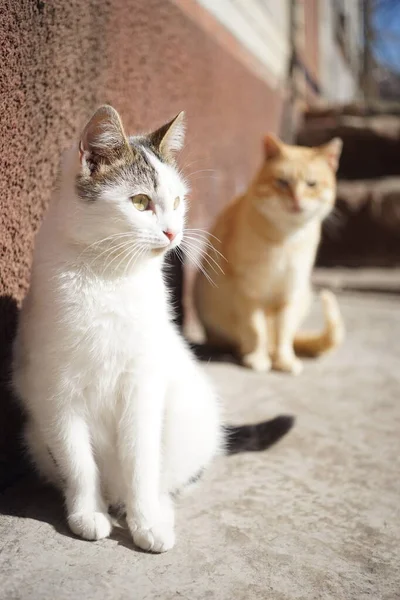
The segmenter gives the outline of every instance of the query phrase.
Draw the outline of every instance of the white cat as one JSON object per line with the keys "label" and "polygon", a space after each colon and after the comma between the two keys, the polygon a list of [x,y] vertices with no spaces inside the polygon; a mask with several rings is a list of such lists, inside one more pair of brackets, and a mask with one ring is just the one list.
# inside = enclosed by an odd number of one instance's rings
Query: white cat
{"label": "white cat", "polygon": [[292,417],[280,417],[259,425],[223,429],[215,391],[172,322],[162,271],[163,256],[182,241],[187,188],[173,161],[173,153],[182,147],[184,134],[183,113],[151,135],[126,137],[117,111],[104,105],[90,119],[77,146],[66,153],[57,190],[36,241],[30,289],[23,305],[14,350],[13,383],[27,413],[26,442],[39,471],[64,491],[69,528],[77,535],[92,540],[109,536],[111,528],[108,506],[122,502],[126,508],[127,522],[136,546],[159,553],[175,545],[173,494],[194,480],[225,445],[226,436],[231,433],[230,452],[265,448],[291,429]]}

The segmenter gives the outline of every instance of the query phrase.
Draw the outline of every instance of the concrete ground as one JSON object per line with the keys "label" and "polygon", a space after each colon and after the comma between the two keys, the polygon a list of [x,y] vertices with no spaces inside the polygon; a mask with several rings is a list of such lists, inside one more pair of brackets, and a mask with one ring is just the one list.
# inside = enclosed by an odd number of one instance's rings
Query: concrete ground
{"label": "concrete ground", "polygon": [[278,374],[258,375],[232,365],[211,365],[207,368],[225,400],[226,411],[232,423],[252,422],[282,413],[294,414],[298,418],[294,428],[285,439],[265,453],[240,455],[219,459],[197,490],[180,502],[177,515],[177,546],[164,555],[148,555],[133,548],[126,530],[116,530],[111,539],[93,543],[73,538],[67,531],[60,502],[55,493],[26,480],[9,489],[0,499],[0,599],[5,600],[129,599],[142,600],[301,600],[328,599],[343,600],[394,600],[400,597],[400,370],[400,327],[398,297],[392,294],[343,293],[339,296],[348,329],[347,341],[338,352],[317,361],[308,361],[303,374],[297,378]]}

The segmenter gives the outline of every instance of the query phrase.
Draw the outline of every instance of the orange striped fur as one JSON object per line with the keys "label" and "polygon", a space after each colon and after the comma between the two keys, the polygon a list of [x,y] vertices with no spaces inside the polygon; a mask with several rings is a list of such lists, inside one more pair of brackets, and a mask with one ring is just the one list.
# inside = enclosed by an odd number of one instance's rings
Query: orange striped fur
{"label": "orange striped fur", "polygon": [[[324,146],[311,148],[287,145],[268,134],[264,141],[265,152],[263,164],[244,195],[236,199],[221,212],[211,232],[210,240],[227,261],[226,263],[217,252],[210,254],[213,260],[203,261],[203,268],[216,285],[211,285],[203,273],[198,274],[195,286],[195,304],[208,341],[214,345],[234,348],[240,355],[245,365],[260,372],[273,368],[297,374],[302,370],[302,364],[295,352],[316,356],[338,345],[343,338],[344,330],[336,299],[332,293],[324,291],[322,298],[326,322],[325,330],[314,334],[299,334],[298,330],[308,310],[311,296],[310,278],[321,234],[321,223],[333,208],[336,194],[336,173],[342,145],[341,140],[336,138]],[[224,273],[214,267],[217,261]]]}

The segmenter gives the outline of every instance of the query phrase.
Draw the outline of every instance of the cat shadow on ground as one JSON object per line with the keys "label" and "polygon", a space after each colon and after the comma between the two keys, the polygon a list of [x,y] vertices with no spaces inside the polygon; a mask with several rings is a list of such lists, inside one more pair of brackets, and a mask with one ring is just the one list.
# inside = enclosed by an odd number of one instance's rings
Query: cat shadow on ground
{"label": "cat shadow on ground", "polygon": [[12,391],[11,378],[12,346],[16,331],[19,311],[16,300],[12,296],[4,295],[0,297],[0,515],[31,518],[41,521],[51,522],[57,528],[58,522],[62,530],[62,503],[56,491],[40,483],[35,477],[22,443],[22,433],[24,418],[21,408]]}
{"label": "cat shadow on ground", "polygon": [[22,436],[23,416],[22,410],[12,392],[11,377],[12,346],[16,331],[19,309],[16,301],[11,295],[0,295],[0,492],[5,489],[20,477],[24,472],[27,465],[21,443]]}
{"label": "cat shadow on ground", "polygon": [[63,507],[64,503],[61,494],[53,487],[44,483],[34,474],[32,468],[26,475],[0,495],[0,515],[6,515],[12,517],[27,519],[48,523],[58,532],[66,536],[75,537],[69,532]]}
{"label": "cat shadow on ground", "polygon": [[232,351],[218,348],[205,343],[201,344],[195,343],[190,343],[190,346],[193,352],[197,359],[203,362],[229,363],[238,365],[242,364],[239,356]]}
{"label": "cat shadow on ground", "polygon": [[[246,368],[244,367],[239,355],[233,351],[222,349],[206,344],[189,343],[192,351],[198,360],[203,362],[228,363],[237,365]],[[305,360],[311,360],[310,356],[304,353],[300,353],[296,355]]]}
{"label": "cat shadow on ground", "polygon": [[[58,533],[69,538],[84,541],[73,534],[68,527],[63,498],[61,494],[56,488],[41,481],[31,469],[26,476],[10,487],[0,495],[0,515],[22,519],[27,519],[49,524]],[[131,535],[127,527],[123,511],[110,511],[114,526],[109,538],[125,548],[139,552],[144,551],[134,546]]]}
{"label": "cat shadow on ground", "polygon": [[209,363],[228,363],[240,366],[243,366],[239,355],[232,350],[218,348],[209,344],[199,344],[191,342],[189,344],[191,349],[198,361]]}
{"label": "cat shadow on ground", "polygon": [[[12,296],[4,295],[0,297],[0,515],[18,518],[30,519],[50,524],[58,533],[74,538],[67,525],[63,499],[60,493],[52,486],[44,484],[35,474],[22,443],[22,435],[24,416],[19,404],[12,391],[11,376],[12,346],[16,331],[19,309],[16,301]],[[119,527],[115,527],[110,537],[116,540],[119,544],[134,548],[129,532]]]}

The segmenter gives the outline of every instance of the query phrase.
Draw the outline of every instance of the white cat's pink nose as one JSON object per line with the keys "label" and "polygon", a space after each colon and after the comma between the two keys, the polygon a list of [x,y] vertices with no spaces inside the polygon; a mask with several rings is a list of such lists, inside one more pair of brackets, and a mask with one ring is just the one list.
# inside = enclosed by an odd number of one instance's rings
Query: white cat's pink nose
{"label": "white cat's pink nose", "polygon": [[169,230],[167,230],[163,232],[169,240],[170,241],[172,242],[176,235],[175,233]]}

